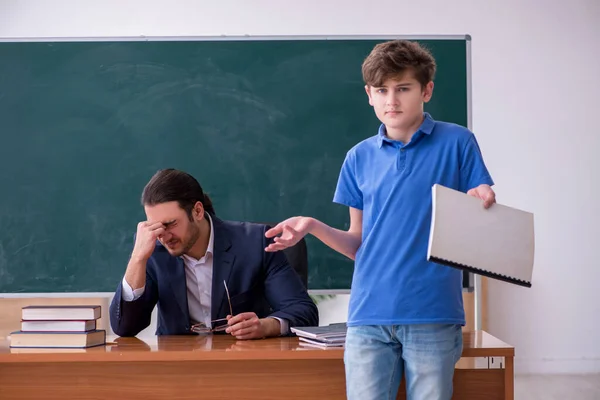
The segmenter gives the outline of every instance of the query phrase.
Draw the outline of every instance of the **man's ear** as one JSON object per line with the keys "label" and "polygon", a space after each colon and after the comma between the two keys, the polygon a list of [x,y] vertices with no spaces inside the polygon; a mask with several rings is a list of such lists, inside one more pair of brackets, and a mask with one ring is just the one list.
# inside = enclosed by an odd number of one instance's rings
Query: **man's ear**
{"label": "man's ear", "polygon": [[425,103],[429,102],[432,96],[434,87],[434,83],[435,82],[431,81],[423,88],[423,100]]}
{"label": "man's ear", "polygon": [[204,217],[204,208],[203,204],[199,201],[197,201],[194,206],[193,211],[192,209],[192,214],[195,220],[199,221],[203,219]]}
{"label": "man's ear", "polygon": [[372,97],[371,99],[370,85],[365,85],[365,90],[367,94],[369,100],[369,104],[372,106],[373,106]]}

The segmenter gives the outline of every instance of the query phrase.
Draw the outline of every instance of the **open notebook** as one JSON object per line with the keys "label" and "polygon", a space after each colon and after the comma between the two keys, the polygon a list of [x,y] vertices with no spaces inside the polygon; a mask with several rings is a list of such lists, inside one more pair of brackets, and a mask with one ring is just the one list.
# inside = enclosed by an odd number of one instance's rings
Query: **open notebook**
{"label": "open notebook", "polygon": [[531,288],[531,282],[534,257],[534,226],[532,213],[520,210],[496,203],[486,210],[482,204],[482,200],[443,186],[436,184],[432,188],[432,217],[427,259],[433,262],[465,270],[485,276]]}

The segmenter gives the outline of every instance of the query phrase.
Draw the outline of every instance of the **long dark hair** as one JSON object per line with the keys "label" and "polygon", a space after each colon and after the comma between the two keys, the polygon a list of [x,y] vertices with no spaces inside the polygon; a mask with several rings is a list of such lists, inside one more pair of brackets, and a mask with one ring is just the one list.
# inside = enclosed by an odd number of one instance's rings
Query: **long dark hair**
{"label": "long dark hair", "polygon": [[185,210],[192,221],[192,211],[194,206],[198,201],[202,203],[205,211],[213,216],[215,215],[214,207],[208,195],[204,193],[202,188],[198,181],[192,176],[185,172],[170,168],[157,171],[144,188],[141,198],[142,206],[150,205],[150,206],[173,201],[177,201],[180,207]]}

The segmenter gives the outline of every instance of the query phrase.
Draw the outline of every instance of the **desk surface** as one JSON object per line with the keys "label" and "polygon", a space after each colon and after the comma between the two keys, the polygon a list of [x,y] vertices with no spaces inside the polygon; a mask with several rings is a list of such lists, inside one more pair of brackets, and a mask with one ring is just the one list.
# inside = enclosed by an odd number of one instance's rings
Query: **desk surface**
{"label": "desk surface", "polygon": [[[266,360],[343,359],[343,349],[316,349],[300,346],[298,338],[294,337],[244,341],[240,341],[228,335],[206,336],[162,336],[147,338],[107,338],[108,345],[85,349],[11,349],[9,340],[0,340],[0,363],[21,362],[95,362],[111,361],[113,362],[152,361],[241,360]],[[484,331],[463,332],[463,357],[514,356],[514,348]]]}

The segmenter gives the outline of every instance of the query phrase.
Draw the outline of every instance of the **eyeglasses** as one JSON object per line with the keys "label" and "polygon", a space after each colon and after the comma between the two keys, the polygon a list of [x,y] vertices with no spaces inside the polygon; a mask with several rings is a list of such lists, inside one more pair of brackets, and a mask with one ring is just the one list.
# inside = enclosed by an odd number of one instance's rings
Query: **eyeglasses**
{"label": "eyeglasses", "polygon": [[[227,318],[220,318],[222,319],[211,320],[211,326],[215,323],[225,321],[225,323],[214,327],[208,327],[202,322],[195,324],[190,328],[192,332],[198,333],[202,333],[206,334],[207,333],[220,332],[225,331],[228,327]],[[230,311],[229,315],[233,316],[232,308],[229,291],[225,280],[223,282],[225,289],[229,306]]]}

